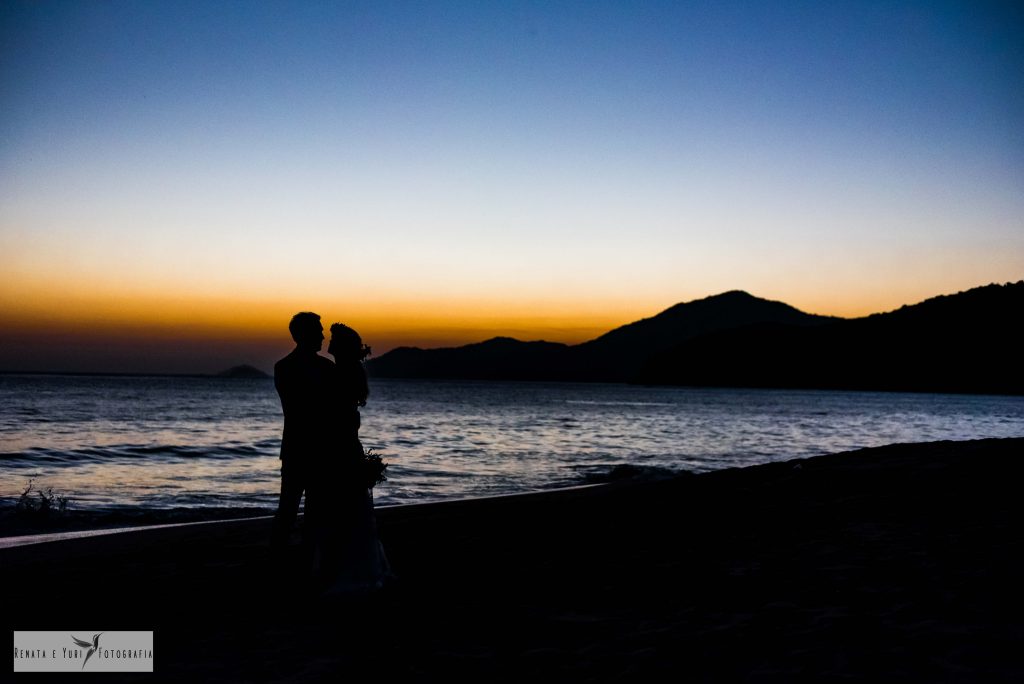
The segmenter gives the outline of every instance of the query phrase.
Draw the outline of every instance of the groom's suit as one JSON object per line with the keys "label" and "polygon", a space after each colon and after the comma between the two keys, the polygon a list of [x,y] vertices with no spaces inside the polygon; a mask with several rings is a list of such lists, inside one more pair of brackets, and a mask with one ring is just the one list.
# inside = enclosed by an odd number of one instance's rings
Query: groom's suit
{"label": "groom's suit", "polygon": [[281,446],[281,493],[278,511],[275,517],[274,544],[281,544],[285,542],[297,515],[298,507],[304,491],[307,495],[307,517],[311,513],[308,489],[318,467],[327,457],[329,452],[331,391],[334,363],[312,351],[296,349],[275,364],[274,372],[275,386],[280,397],[284,416],[284,427]]}

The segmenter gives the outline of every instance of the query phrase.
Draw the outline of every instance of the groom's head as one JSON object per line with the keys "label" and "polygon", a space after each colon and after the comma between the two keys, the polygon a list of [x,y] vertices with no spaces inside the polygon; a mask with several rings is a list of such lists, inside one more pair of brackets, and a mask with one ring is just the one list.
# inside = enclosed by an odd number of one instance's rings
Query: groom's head
{"label": "groom's head", "polygon": [[289,330],[298,347],[302,349],[317,352],[321,349],[324,338],[320,316],[311,312],[301,312],[294,315],[289,324]]}

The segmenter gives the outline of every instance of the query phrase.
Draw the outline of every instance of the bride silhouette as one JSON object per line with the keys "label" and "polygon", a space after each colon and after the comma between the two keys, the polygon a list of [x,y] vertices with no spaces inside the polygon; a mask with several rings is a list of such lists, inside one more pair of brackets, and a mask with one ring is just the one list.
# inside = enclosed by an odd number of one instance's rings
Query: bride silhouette
{"label": "bride silhouette", "polygon": [[356,330],[336,322],[330,327],[331,337],[328,352],[335,360],[330,413],[331,450],[322,461],[323,471],[314,483],[314,497],[320,508],[315,517],[320,520],[314,556],[321,578],[327,585],[327,592],[331,594],[357,594],[379,589],[390,576],[390,568],[378,537],[373,507],[371,484],[367,482],[364,467],[364,451],[358,435],[361,421],[359,407],[365,406],[369,391],[362,360],[369,353]]}

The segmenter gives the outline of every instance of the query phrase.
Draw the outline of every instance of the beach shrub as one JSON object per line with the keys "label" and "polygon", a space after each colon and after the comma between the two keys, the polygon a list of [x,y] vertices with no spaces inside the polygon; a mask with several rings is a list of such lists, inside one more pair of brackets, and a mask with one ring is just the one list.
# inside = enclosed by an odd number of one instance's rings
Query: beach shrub
{"label": "beach shrub", "polygon": [[16,511],[21,515],[41,520],[45,520],[53,516],[63,515],[67,511],[70,501],[69,497],[54,493],[51,487],[44,491],[35,487],[35,478],[29,480],[28,484],[20,496],[16,506]]}

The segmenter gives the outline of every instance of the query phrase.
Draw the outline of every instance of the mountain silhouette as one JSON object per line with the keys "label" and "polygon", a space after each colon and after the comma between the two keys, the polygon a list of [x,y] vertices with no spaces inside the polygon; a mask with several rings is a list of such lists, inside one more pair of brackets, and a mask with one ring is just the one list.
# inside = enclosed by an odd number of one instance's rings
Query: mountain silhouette
{"label": "mountain silhouette", "polygon": [[366,363],[368,373],[374,377],[445,378],[492,380],[512,379],[523,380],[541,380],[562,379],[557,372],[560,363],[568,363],[571,348],[564,344],[539,341],[525,342],[506,337],[497,337],[483,342],[451,348],[424,349],[413,347],[400,347]]}
{"label": "mountain silhouette", "polygon": [[680,343],[700,335],[760,323],[776,323],[797,326],[822,325],[834,319],[804,313],[786,304],[758,298],[744,292],[732,291],[690,302],[678,304],[654,316],[615,329],[591,341],[574,346],[548,342],[525,342],[505,337],[499,337],[479,343],[453,348],[429,349],[401,347],[368,362],[368,372],[376,377],[443,378],[502,380],[564,380],[620,382],[632,379],[651,355],[671,349]]}
{"label": "mountain silhouette", "polygon": [[576,346],[574,351],[582,368],[606,381],[630,381],[644,367],[648,358],[671,349],[689,340],[722,331],[767,324],[801,327],[822,325],[838,319],[805,313],[785,303],[758,298],[743,291],[736,290],[685,303],[677,304],[655,316],[619,327],[593,340]]}
{"label": "mountain silhouette", "polygon": [[954,295],[939,296],[898,310],[855,319],[840,319],[816,328],[764,325],[728,330],[685,341],[673,348],[649,356],[632,381],[650,384],[851,389],[1024,394],[1024,365],[1018,361],[1024,342],[1017,320],[1024,309],[1024,281],[1012,284],[984,286]]}
{"label": "mountain silhouette", "polygon": [[1024,307],[1024,282],[985,286],[952,295],[940,296],[893,311],[854,319],[810,315],[781,302],[762,299],[738,290],[672,306],[658,315],[619,327],[593,340],[577,345],[521,341],[503,336],[471,345],[440,349],[398,348],[367,363],[368,372],[375,377],[632,382],[647,384],[968,392],[1024,394],[1024,371],[1018,359],[1023,343],[1015,321]]}

